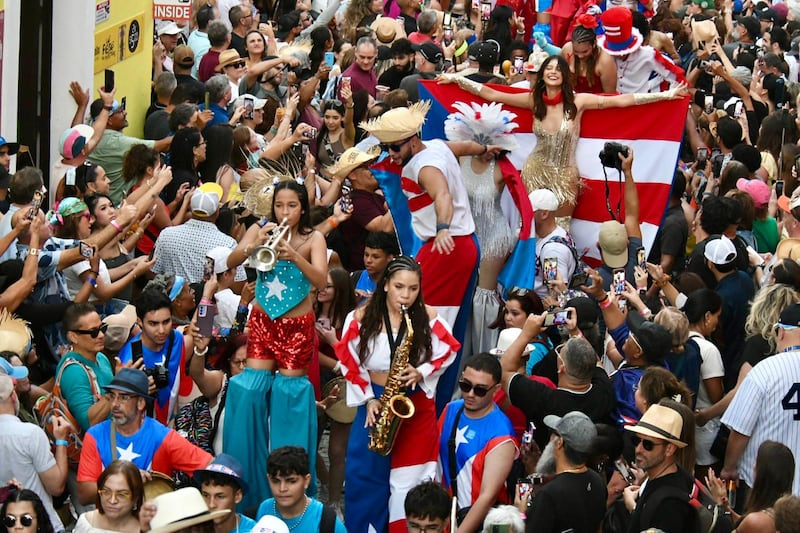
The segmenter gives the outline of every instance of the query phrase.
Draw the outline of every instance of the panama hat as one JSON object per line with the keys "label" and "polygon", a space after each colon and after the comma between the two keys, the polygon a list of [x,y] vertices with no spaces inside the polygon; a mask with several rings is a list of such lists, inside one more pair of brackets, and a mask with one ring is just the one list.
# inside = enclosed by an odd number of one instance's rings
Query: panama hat
{"label": "panama hat", "polygon": [[638,434],[655,438],[669,442],[680,448],[687,447],[686,443],[680,440],[680,436],[682,432],[683,420],[680,413],[668,407],[656,404],[649,407],[638,423],[630,426],[626,426],[625,429]]}
{"label": "panama hat", "polygon": [[210,512],[198,488],[187,487],[160,495],[154,499],[157,506],[157,511],[150,524],[151,528],[150,533],[168,533],[175,532],[193,525],[209,521],[232,512],[227,509]]}

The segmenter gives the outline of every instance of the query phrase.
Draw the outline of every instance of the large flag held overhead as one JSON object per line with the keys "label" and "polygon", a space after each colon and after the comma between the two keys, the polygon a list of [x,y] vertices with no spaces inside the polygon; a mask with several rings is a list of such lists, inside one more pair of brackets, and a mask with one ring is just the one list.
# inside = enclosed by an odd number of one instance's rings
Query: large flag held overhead
{"label": "large flag held overhead", "polygon": [[[632,147],[634,151],[633,174],[639,194],[640,217],[644,246],[649,252],[665,211],[678,158],[683,133],[687,107],[685,98],[631,107],[588,111],[583,114],[580,139],[577,146],[576,160],[584,186],[572,219],[571,232],[580,254],[584,252],[586,263],[598,265],[600,257],[597,245],[599,224],[612,218],[607,205],[616,213],[618,203],[620,207],[619,221],[624,222],[624,199],[620,201],[623,189],[618,172],[614,169],[605,168],[608,179],[608,199],[603,170],[598,155],[607,141],[616,141]],[[444,138],[444,122],[448,114],[455,111],[451,103],[458,101],[482,103],[486,100],[462,90],[455,84],[439,84],[433,80],[420,81],[420,99],[429,99],[433,102],[422,131],[423,139]],[[536,143],[531,110],[507,106],[518,115],[514,121],[520,125],[513,134],[517,136],[519,148],[509,154],[509,159],[520,170]],[[494,85],[494,89],[509,92],[521,92],[525,89]]]}

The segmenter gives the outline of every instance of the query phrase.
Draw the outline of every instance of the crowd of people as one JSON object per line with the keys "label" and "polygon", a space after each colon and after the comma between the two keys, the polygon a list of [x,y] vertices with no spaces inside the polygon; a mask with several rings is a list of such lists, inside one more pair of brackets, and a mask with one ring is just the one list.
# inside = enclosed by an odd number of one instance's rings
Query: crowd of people
{"label": "crowd of people", "polygon": [[[60,160],[50,170],[10,167],[19,145],[0,136],[0,481],[0,532],[308,532],[697,531],[794,532],[800,523],[800,476],[796,476],[800,411],[800,143],[798,59],[800,5],[760,1],[566,2],[490,2],[194,0],[191,24],[158,21],[143,138],[128,136],[125,87],[98,87],[96,100],[76,81],[69,86],[77,111],[59,141]],[[607,183],[608,220],[597,222],[597,253],[577,249],[573,236],[588,186],[583,169],[596,163],[578,146],[584,112],[642,106],[643,117],[669,100],[687,104],[683,140],[657,164],[674,175],[668,199],[655,194],[636,138],[604,146],[601,165],[620,171],[617,217]],[[422,134],[431,117],[430,84],[444,85],[451,96],[441,139]],[[664,212],[656,232],[641,223]]]}

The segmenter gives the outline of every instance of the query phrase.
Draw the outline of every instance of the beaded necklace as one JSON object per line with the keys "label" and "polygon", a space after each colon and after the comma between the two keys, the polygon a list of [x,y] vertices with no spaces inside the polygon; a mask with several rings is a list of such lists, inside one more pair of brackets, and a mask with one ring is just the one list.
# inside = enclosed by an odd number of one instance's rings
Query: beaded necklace
{"label": "beaded necklace", "polygon": [[[312,500],[305,495],[306,501],[305,506],[301,514],[297,517],[288,519],[289,520],[297,520],[293,526],[289,527],[289,530],[292,531],[301,524]],[[273,498],[273,515],[280,518],[286,522],[287,520],[280,513],[277,509],[276,503]]]}

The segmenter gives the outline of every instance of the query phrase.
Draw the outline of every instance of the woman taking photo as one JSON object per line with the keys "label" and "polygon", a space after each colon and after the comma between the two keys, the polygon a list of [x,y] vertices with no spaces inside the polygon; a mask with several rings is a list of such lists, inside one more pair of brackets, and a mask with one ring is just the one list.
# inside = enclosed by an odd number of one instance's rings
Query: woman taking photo
{"label": "woman taking photo", "polygon": [[195,186],[199,183],[198,166],[206,159],[206,143],[199,130],[193,127],[181,129],[174,135],[170,150],[170,160],[173,178],[171,182],[164,190],[164,201],[169,205],[176,199],[183,184],[188,184],[190,188]]}
{"label": "woman taking photo", "polygon": [[97,481],[97,488],[96,509],[82,514],[74,528],[74,533],[109,533],[113,532],[128,533],[140,533],[139,512],[142,506],[144,490],[141,475],[138,468],[132,462],[121,460],[115,460],[103,471]]}
{"label": "woman taking photo", "polygon": [[[253,213],[272,222],[261,229],[265,232],[271,230],[276,223],[283,222],[284,234],[275,246],[276,262],[270,270],[257,272],[255,302],[248,322],[249,338],[247,353],[247,368],[229,381],[223,442],[223,451],[241,459],[248,476],[246,480],[250,488],[245,497],[244,508],[256,504],[259,495],[268,494],[267,481],[263,473],[269,449],[290,445],[302,446],[311,457],[311,472],[315,473],[317,434],[317,414],[314,390],[307,373],[313,357],[314,322],[312,286],[321,289],[327,285],[327,249],[324,237],[311,226],[309,201],[305,187],[290,179],[273,186],[271,200],[265,213]],[[255,435],[255,439],[241,439],[243,428]],[[205,347],[196,345],[196,354],[202,355]],[[315,478],[309,487],[312,494],[316,491]],[[251,245],[244,249],[245,256],[251,256]],[[251,502],[248,495],[255,495]]]}
{"label": "woman taking photo", "polygon": [[[347,385],[347,404],[359,407],[352,426],[347,452],[345,506],[347,513],[346,526],[349,531],[367,531],[371,525],[381,531],[407,531],[401,506],[406,494],[420,479],[433,478],[438,454],[438,445],[434,396],[439,377],[454,360],[460,345],[450,332],[450,327],[422,299],[420,267],[412,257],[400,256],[389,262],[368,304],[350,313],[345,321],[343,338],[335,347]],[[369,448],[370,434],[387,421],[379,419],[384,405],[381,399],[384,388],[391,384],[401,394],[405,393],[414,407],[414,414],[400,425],[393,449],[376,434],[376,439],[383,449],[379,453]],[[406,365],[400,369],[392,360],[404,353],[409,357]],[[401,466],[405,472],[401,480],[390,473]],[[414,331],[407,331],[407,321]]]}
{"label": "woman taking photo", "polygon": [[598,47],[595,32],[597,25],[596,19],[590,15],[582,15],[578,20],[578,24],[572,32],[571,41],[567,42],[561,50],[561,54],[569,64],[571,75],[571,82],[576,93],[595,93],[616,94],[617,71],[615,62],[611,57]]}
{"label": "woman taking photo", "polygon": [[44,505],[38,495],[30,490],[21,490],[16,487],[8,487],[9,491],[4,502],[0,508],[0,517],[2,517],[2,524],[0,528],[0,533],[54,533],[54,529]]}
{"label": "woman taking photo", "polygon": [[[316,329],[319,340],[319,353],[321,382],[326,383],[341,376],[341,364],[336,357],[334,347],[341,337],[346,317],[356,306],[355,294],[349,274],[345,269],[336,267],[329,270],[326,287],[317,291],[317,298],[315,306]],[[324,411],[320,427],[325,428],[325,417],[330,423],[330,433],[328,449],[328,503],[341,508],[341,498],[344,482],[346,450],[351,423],[336,420]]]}
{"label": "woman taking photo", "polygon": [[534,116],[534,133],[538,139],[521,172],[528,192],[542,188],[549,189],[556,194],[559,201],[559,216],[572,214],[581,185],[575,158],[575,151],[580,132],[580,123],[584,110],[624,107],[664,100],[682,98],[686,93],[686,86],[680,85],[665,92],[642,94],[627,94],[608,96],[580,93],[574,94],[568,63],[560,56],[550,56],[543,64],[531,93],[505,93],[480,84],[463,77],[441,76],[439,83],[456,83],[463,89],[486,100],[523,108],[531,108]]}
{"label": "woman taking photo", "polygon": [[344,102],[339,100],[327,100],[324,105],[323,122],[316,140],[317,151],[316,155],[318,171],[326,178],[331,179],[328,168],[336,163],[343,152],[355,144],[356,129],[353,120],[353,108],[352,93],[348,87],[343,87],[341,93]]}

